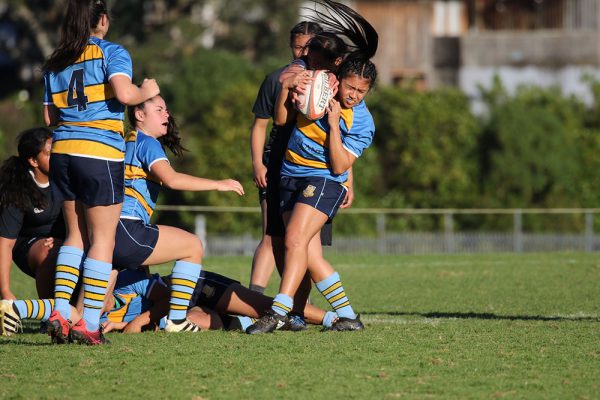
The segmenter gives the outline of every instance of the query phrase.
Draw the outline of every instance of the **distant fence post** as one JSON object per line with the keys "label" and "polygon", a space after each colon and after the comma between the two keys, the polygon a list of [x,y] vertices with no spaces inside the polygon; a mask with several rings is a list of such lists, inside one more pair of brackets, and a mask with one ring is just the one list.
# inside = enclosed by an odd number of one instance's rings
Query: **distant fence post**
{"label": "distant fence post", "polygon": [[444,234],[445,252],[449,252],[451,253],[455,252],[454,227],[453,212],[445,212],[444,215]]}
{"label": "distant fence post", "polygon": [[522,220],[522,209],[518,209],[514,211],[513,218],[513,224],[514,228],[513,235],[513,248],[515,252],[519,253],[523,253],[523,243]]}
{"label": "distant fence post", "polygon": [[376,227],[378,240],[377,245],[377,250],[380,255],[386,253],[386,244],[385,240],[386,232],[386,215],[382,213],[376,215]]}
{"label": "distant fence post", "polygon": [[594,226],[593,228],[594,220],[594,216],[592,212],[586,210],[585,215],[585,252],[593,252],[594,232]]}
{"label": "distant fence post", "polygon": [[207,236],[206,225],[206,217],[202,214],[196,214],[195,219],[195,233],[197,237],[199,237],[202,243],[204,256],[206,255],[208,250],[207,248],[207,244],[206,240]]}

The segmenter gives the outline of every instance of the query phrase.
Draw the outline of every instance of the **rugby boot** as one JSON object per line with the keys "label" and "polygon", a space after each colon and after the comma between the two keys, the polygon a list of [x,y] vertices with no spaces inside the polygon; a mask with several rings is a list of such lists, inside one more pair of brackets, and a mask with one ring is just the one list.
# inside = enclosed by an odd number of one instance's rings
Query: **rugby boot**
{"label": "rugby boot", "polygon": [[340,317],[335,321],[333,323],[331,327],[324,328],[323,331],[352,331],[363,330],[364,326],[360,320],[359,314],[354,319],[342,317]]}
{"label": "rugby boot", "polygon": [[288,316],[287,321],[280,327],[277,329],[284,331],[291,331],[295,332],[307,330],[307,325],[303,315],[295,312],[291,312]]}
{"label": "rugby boot", "polygon": [[71,321],[64,319],[61,315],[59,311],[53,310],[48,320],[47,331],[51,338],[52,343],[59,344],[65,344],[69,342],[69,333],[71,326]]}
{"label": "rugby boot", "polygon": [[71,340],[80,344],[97,345],[110,344],[109,340],[105,338],[100,328],[95,331],[88,331],[85,322],[82,317],[79,322],[72,327],[70,334]]}
{"label": "rugby boot", "polygon": [[282,316],[270,309],[265,312],[265,314],[252,325],[249,326],[246,330],[246,334],[255,334],[270,333],[279,327],[283,326],[287,320],[287,316]]}
{"label": "rugby boot", "polygon": [[187,318],[177,323],[171,320],[167,320],[165,328],[165,332],[198,332],[202,329],[196,325]]}
{"label": "rugby boot", "polygon": [[11,336],[22,330],[22,325],[21,320],[18,314],[13,306],[13,300],[0,300],[0,336]]}

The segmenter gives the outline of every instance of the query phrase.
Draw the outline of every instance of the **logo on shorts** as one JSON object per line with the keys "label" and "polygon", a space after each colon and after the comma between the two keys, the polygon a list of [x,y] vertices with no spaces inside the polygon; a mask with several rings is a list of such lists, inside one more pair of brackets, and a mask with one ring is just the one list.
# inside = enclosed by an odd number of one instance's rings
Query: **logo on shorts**
{"label": "logo on shorts", "polygon": [[214,296],[215,292],[215,288],[211,286],[205,284],[202,289],[202,292],[206,298],[210,298]]}
{"label": "logo on shorts", "polygon": [[44,211],[43,209],[35,208],[33,210],[35,214],[43,213]]}
{"label": "logo on shorts", "polygon": [[312,185],[308,185],[304,191],[302,193],[305,198],[313,197],[316,187]]}

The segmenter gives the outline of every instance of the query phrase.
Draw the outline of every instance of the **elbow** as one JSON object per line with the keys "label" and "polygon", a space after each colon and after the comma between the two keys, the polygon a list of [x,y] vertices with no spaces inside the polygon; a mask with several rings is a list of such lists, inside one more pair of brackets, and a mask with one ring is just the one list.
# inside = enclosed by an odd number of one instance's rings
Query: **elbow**
{"label": "elbow", "polygon": [[115,93],[115,96],[120,103],[127,106],[132,106],[137,105],[135,101],[134,102],[135,99],[133,95],[127,92],[123,92],[119,93]]}
{"label": "elbow", "polygon": [[341,175],[342,174],[348,170],[349,169],[345,167],[340,165],[332,165],[332,170],[333,174],[337,175]]}

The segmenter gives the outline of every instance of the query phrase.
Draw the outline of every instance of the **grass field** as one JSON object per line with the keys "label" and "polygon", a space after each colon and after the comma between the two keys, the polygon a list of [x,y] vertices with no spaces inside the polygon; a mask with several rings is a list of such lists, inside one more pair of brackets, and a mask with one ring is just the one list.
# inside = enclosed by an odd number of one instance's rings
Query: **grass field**
{"label": "grass field", "polygon": [[[260,398],[381,398],[597,398],[600,391],[600,263],[598,255],[582,254],[497,255],[373,256],[338,257],[330,259],[340,273],[355,310],[361,313],[367,329],[361,332],[322,333],[315,327],[303,333],[280,332],[254,337],[238,333],[217,331],[181,335],[154,333],[135,335],[109,334],[112,345],[99,347],[51,346],[46,335],[28,334],[0,339],[0,398],[181,398],[185,399]],[[206,261],[207,269],[223,273],[247,283],[250,258],[212,258]],[[15,292],[27,297],[33,294],[32,281],[15,271],[13,278]],[[317,292],[311,295],[318,305],[325,306]]]}

